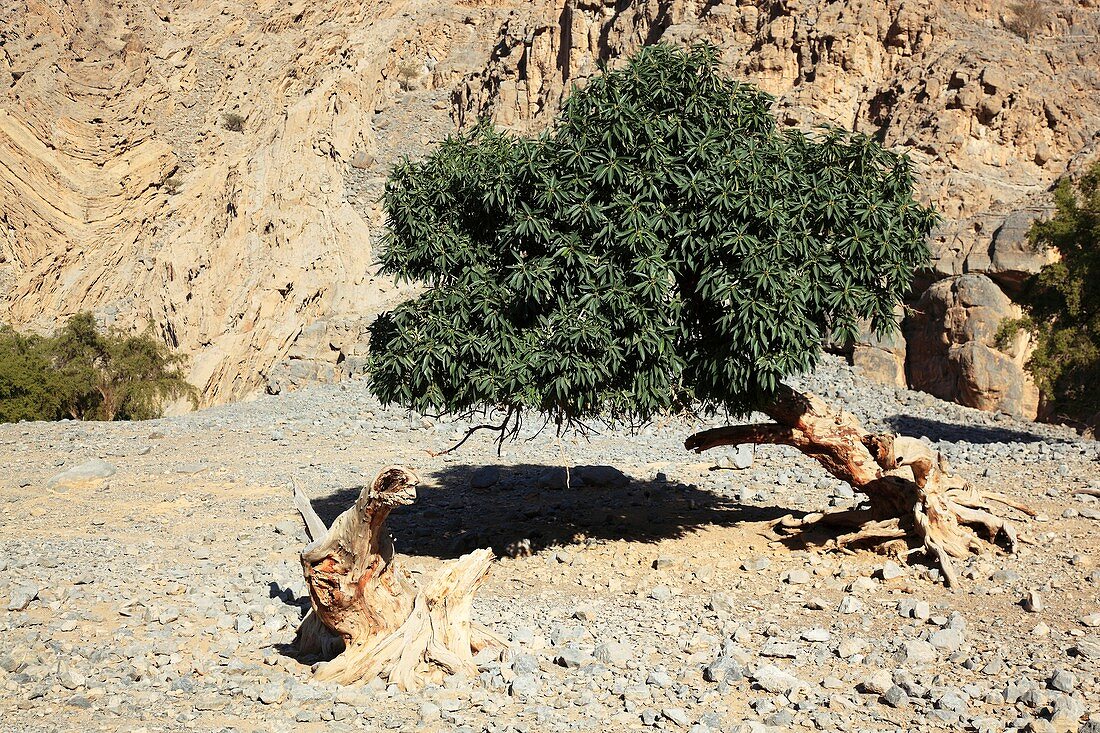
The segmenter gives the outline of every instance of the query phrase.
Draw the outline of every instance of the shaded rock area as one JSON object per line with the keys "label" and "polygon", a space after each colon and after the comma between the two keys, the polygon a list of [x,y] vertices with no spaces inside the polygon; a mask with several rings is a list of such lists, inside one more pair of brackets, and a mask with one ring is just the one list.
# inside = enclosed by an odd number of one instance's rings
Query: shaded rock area
{"label": "shaded rock area", "polygon": [[914,307],[906,326],[908,382],[912,387],[977,409],[1002,411],[1014,416],[1032,419],[1037,415],[1039,394],[1033,382],[1023,369],[1028,353],[1028,335],[1022,331],[1004,352],[998,349],[995,339],[1004,321],[1020,317],[1022,311],[987,277],[976,273],[944,279],[928,289]]}
{"label": "shaded rock area", "polygon": [[976,248],[966,259],[967,272],[985,273],[992,279],[1009,295],[1015,295],[1029,277],[1038,273],[1043,266],[1056,262],[1056,251],[1038,249],[1029,241],[1028,233],[1034,221],[1049,218],[1052,210],[1044,208],[1029,208],[1012,212],[994,233],[988,251],[982,252]]}

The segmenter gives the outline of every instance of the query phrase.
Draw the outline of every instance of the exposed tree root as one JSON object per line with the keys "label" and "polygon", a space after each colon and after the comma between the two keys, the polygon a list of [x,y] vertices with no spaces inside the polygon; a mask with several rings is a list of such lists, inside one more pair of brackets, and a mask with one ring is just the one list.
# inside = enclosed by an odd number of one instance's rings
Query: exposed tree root
{"label": "exposed tree root", "polygon": [[[819,461],[828,471],[868,497],[870,508],[812,515],[799,520],[788,516],[776,522],[776,530],[802,530],[817,524],[853,529],[833,539],[834,548],[843,551],[853,547],[869,547],[905,558],[915,549],[922,550],[937,562],[948,586],[956,586],[959,580],[952,561],[986,549],[985,542],[1000,543],[1012,554],[1020,542],[1012,523],[993,512],[991,501],[1034,516],[1035,512],[1025,504],[998,493],[978,491],[951,473],[945,461],[921,441],[903,436],[867,433],[852,414],[834,409],[812,394],[803,394],[784,386],[777,401],[766,410],[776,423],[716,428],[689,436],[684,446],[699,453],[714,447],[747,443],[773,443],[791,445]],[[902,539],[914,548],[904,550]]]}
{"label": "exposed tree root", "polygon": [[303,493],[295,487],[295,504],[302,515],[312,542],[302,551],[301,560],[313,607],[300,625],[295,642],[300,653],[325,659],[314,668],[316,679],[350,684],[380,677],[404,690],[417,689],[427,682],[440,682],[448,674],[476,672],[472,654],[489,646],[504,646],[503,639],[470,621],[473,594],[486,575],[493,558],[491,549],[476,550],[444,565],[423,589],[417,590],[399,563],[384,525],[388,512],[398,506],[410,504],[415,498],[416,476],[402,467],[383,468],[370,487],[364,488],[354,506],[339,516],[330,528],[326,528]]}

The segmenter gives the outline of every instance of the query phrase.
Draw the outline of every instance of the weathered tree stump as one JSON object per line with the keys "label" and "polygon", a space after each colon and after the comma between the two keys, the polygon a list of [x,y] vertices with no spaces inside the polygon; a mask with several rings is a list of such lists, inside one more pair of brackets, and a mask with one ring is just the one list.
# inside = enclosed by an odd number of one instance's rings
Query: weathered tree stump
{"label": "weathered tree stump", "polygon": [[783,386],[778,399],[763,410],[775,423],[722,427],[697,433],[686,439],[685,448],[699,452],[720,446],[748,443],[771,443],[792,445],[820,462],[831,473],[868,497],[869,509],[814,514],[798,520],[788,515],[777,522],[777,530],[800,530],[819,523],[853,530],[834,539],[836,549],[867,545],[902,558],[921,548],[939,563],[947,586],[957,585],[958,578],[950,558],[961,558],[983,549],[982,540],[971,528],[983,529],[990,544],[1000,539],[1011,554],[1016,551],[1018,539],[1012,523],[994,513],[992,501],[1034,516],[1034,510],[999,493],[977,491],[951,472],[941,457],[921,441],[900,435],[868,433],[850,412],[833,409],[816,396]]}
{"label": "weathered tree stump", "polygon": [[399,562],[384,523],[391,509],[414,502],[417,476],[403,467],[389,467],[380,471],[370,486],[364,488],[356,502],[327,529],[305,495],[295,486],[294,501],[304,520],[311,540],[300,556],[313,607],[299,627],[295,642],[300,654],[324,658],[314,669],[315,679],[351,684],[379,677],[405,690],[417,689],[428,681],[439,682],[447,674],[476,673],[473,654],[488,646],[504,645],[503,639],[470,621],[473,594],[486,575],[494,556],[489,549],[479,549],[444,565],[422,590],[418,590]]}

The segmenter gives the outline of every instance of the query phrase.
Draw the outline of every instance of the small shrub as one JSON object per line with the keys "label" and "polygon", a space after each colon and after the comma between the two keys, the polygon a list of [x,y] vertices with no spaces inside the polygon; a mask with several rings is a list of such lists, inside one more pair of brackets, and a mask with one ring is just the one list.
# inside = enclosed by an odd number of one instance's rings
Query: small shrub
{"label": "small shrub", "polygon": [[225,129],[235,132],[243,132],[245,117],[237,113],[232,112],[228,112],[223,114],[223,120]]}
{"label": "small shrub", "polygon": [[1009,8],[1014,15],[1006,24],[1007,29],[1027,41],[1031,40],[1035,33],[1047,25],[1050,19],[1050,14],[1045,4],[1040,0],[1022,0],[1024,1],[1011,4]]}
{"label": "small shrub", "polygon": [[399,84],[403,90],[408,91],[415,80],[419,78],[422,74],[422,66],[412,61],[404,61],[398,64],[396,71],[396,77]]}
{"label": "small shrub", "polygon": [[51,364],[45,337],[19,334],[8,326],[0,326],[0,422],[16,422],[24,420],[56,419],[61,417],[59,379]]}
{"label": "small shrub", "polygon": [[182,180],[175,176],[172,176],[165,179],[163,183],[163,187],[170,195],[174,195],[178,193],[182,184]]}

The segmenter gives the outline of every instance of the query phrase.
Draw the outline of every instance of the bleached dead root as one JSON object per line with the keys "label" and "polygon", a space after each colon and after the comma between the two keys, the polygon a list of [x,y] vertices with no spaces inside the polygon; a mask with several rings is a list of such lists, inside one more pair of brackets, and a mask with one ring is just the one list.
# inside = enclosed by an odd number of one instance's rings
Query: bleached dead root
{"label": "bleached dead root", "polygon": [[354,506],[340,515],[330,528],[326,528],[303,493],[295,487],[295,501],[312,540],[300,556],[313,607],[298,629],[296,644],[300,653],[325,658],[314,668],[315,679],[350,684],[381,678],[403,690],[416,690],[428,682],[440,682],[449,674],[477,672],[472,655],[489,646],[505,647],[505,640],[471,621],[472,596],[485,577],[494,558],[491,549],[479,549],[443,565],[423,588],[417,589],[402,568],[383,525],[391,508],[411,503],[415,498],[416,474],[397,466],[381,471],[371,486],[364,488]]}

